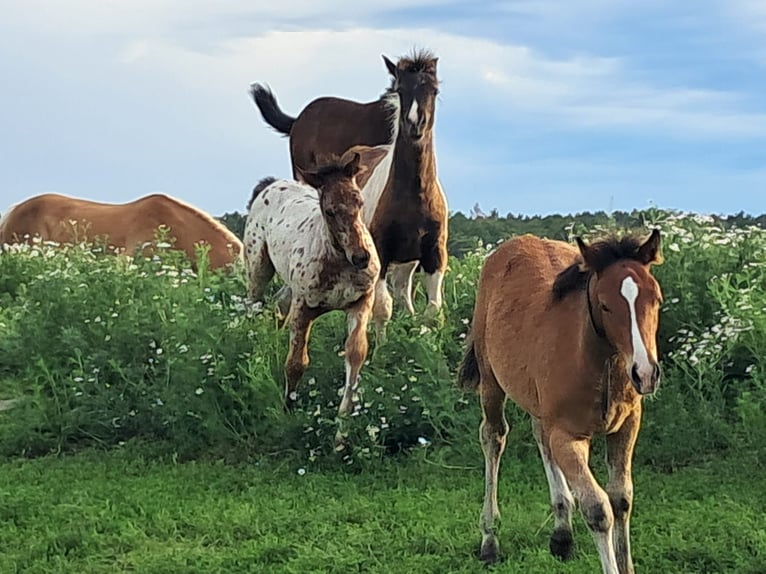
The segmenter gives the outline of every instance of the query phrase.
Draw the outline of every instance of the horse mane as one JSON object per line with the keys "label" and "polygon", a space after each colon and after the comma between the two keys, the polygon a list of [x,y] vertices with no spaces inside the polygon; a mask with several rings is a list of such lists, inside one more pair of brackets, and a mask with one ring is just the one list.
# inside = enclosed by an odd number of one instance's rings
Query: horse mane
{"label": "horse mane", "polygon": [[215,228],[225,236],[230,243],[237,244],[241,243],[238,237],[227,227],[221,222],[209,214],[175,197],[164,194],[153,194],[157,196],[166,198],[196,217],[198,219],[205,222]]}
{"label": "horse mane", "polygon": [[[436,57],[434,53],[426,49],[413,49],[412,53],[401,57],[397,63],[397,68],[404,72],[415,74],[424,74],[429,77],[435,87],[438,87],[439,82],[436,75]],[[392,77],[391,84],[384,94],[395,93],[396,79]]]}
{"label": "horse mane", "polygon": [[268,176],[260,180],[253,189],[251,197],[247,205],[247,212],[249,212],[253,203],[259,194],[270,185],[278,180],[272,176]]}
{"label": "horse mane", "polygon": [[404,71],[411,73],[424,73],[435,76],[435,69],[434,62],[436,58],[435,54],[429,50],[425,49],[414,49],[412,53],[399,59],[397,67]]}
{"label": "horse mane", "polygon": [[582,256],[578,255],[573,263],[558,274],[553,284],[552,291],[555,302],[561,300],[572,292],[585,289],[589,276],[593,273],[600,273],[618,261],[626,259],[630,260],[641,261],[639,250],[643,243],[641,239],[632,235],[620,237],[610,237],[592,243],[588,246],[591,256],[591,266],[586,266]]}

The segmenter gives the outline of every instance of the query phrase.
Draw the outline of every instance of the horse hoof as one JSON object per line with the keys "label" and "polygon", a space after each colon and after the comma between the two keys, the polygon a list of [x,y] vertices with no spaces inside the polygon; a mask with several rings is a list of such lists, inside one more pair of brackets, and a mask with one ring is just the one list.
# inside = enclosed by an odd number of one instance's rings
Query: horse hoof
{"label": "horse hoof", "polygon": [[478,557],[484,564],[489,565],[496,564],[500,559],[500,555],[498,542],[495,537],[485,539],[481,546]]}
{"label": "horse hoof", "polygon": [[574,556],[573,547],[573,539],[571,530],[563,528],[558,528],[552,534],[550,540],[550,551],[553,556],[563,561],[571,560]]}

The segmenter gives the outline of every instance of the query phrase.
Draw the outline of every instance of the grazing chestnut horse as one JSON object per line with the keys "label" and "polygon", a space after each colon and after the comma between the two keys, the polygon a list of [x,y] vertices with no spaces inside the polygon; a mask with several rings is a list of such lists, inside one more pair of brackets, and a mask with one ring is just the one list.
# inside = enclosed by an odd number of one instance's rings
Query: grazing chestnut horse
{"label": "grazing chestnut horse", "polygon": [[202,243],[210,247],[208,254],[210,268],[219,268],[228,266],[241,257],[242,244],[238,238],[222,224],[206,213],[177,199],[161,194],[153,194],[125,204],[107,204],[55,194],[43,194],[28,199],[12,207],[0,221],[0,245],[29,240],[37,235],[43,240],[67,243],[105,238],[108,244],[132,253],[134,249],[142,249],[146,243],[154,241],[158,226],[168,226],[171,237],[175,238],[174,248],[183,250],[193,263],[196,258],[195,246]]}
{"label": "grazing chestnut horse", "polygon": [[[388,146],[388,153],[361,190],[364,201],[363,217],[372,234],[381,262],[381,276],[384,281],[391,266],[396,278],[395,285],[402,287],[400,295],[410,313],[414,313],[412,302],[412,276],[419,263],[426,274],[425,284],[430,308],[439,309],[442,303],[442,283],[447,261],[448,208],[446,200],[437,176],[433,134],[436,97],[438,93],[437,58],[424,50],[400,59],[396,64],[382,56],[392,78],[392,85],[378,100],[364,104],[334,97],[323,97],[310,102],[295,119],[280,110],[273,92],[258,84],[252,85],[252,95],[265,121],[279,132],[290,136],[290,150],[294,178],[301,180],[296,165],[311,165],[312,154],[341,153],[353,145]],[[380,282],[376,296],[390,316],[391,300],[385,281]]]}
{"label": "grazing chestnut horse", "polygon": [[[527,235],[504,242],[486,260],[480,278],[471,334],[458,378],[464,387],[478,389],[483,413],[480,434],[485,460],[485,500],[480,522],[482,537],[480,557],[490,563],[498,559],[499,548],[493,525],[499,516],[497,501],[498,468],[509,428],[503,412],[507,395],[531,416],[535,436],[547,475],[555,522],[549,550],[562,560],[572,556],[571,514],[575,498],[596,542],[604,574],[634,573],[628,532],[633,495],[631,462],[641,420],[642,395],[655,392],[660,379],[656,340],[662,294],[650,266],[661,262],[659,231],[655,230],[644,243],[632,237],[601,241],[588,245],[577,237],[579,250],[564,242],[544,240]],[[609,482],[605,491],[598,485],[589,467],[590,442],[593,434],[606,434]]]}
{"label": "grazing chestnut horse", "polygon": [[371,314],[380,315],[373,307],[375,286],[378,281],[380,266],[372,239],[361,217],[362,200],[358,182],[372,172],[387,153],[385,147],[354,146],[340,157],[317,158],[310,169],[299,168],[302,182],[265,178],[254,189],[245,228],[245,260],[248,282],[248,297],[254,301],[262,300],[265,289],[276,271],[291,290],[292,298],[287,320],[290,326],[290,347],[285,366],[285,404],[292,409],[297,401],[297,386],[309,362],[307,347],[310,330],[314,319],[332,310],[342,310],[347,314],[348,336],[345,347],[346,379],[338,414],[346,414],[350,409],[360,370],[368,352],[367,327]]}

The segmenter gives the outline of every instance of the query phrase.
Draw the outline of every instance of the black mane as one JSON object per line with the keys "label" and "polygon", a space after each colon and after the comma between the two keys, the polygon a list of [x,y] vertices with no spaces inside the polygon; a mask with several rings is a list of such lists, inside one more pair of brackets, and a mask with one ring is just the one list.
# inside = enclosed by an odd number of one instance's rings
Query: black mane
{"label": "black mane", "polygon": [[[411,54],[401,57],[396,64],[397,68],[402,72],[413,74],[422,74],[428,77],[434,88],[438,88],[439,82],[436,73],[436,57],[434,53],[426,49],[414,49]],[[392,77],[391,84],[387,89],[383,96],[397,92],[397,79]]]}
{"label": "black mane", "polygon": [[253,202],[262,191],[277,180],[275,177],[268,176],[262,179],[258,182],[254,188],[250,199],[247,205],[247,212],[249,212]]}
{"label": "black mane", "polygon": [[396,66],[402,70],[411,73],[426,73],[435,76],[434,61],[436,57],[434,53],[425,49],[413,50],[412,54],[401,58]]}
{"label": "black mane", "polygon": [[554,300],[561,300],[571,292],[585,289],[589,276],[593,273],[600,273],[618,261],[626,259],[641,261],[639,250],[643,243],[640,238],[633,236],[626,236],[621,238],[613,237],[598,241],[589,245],[590,259],[590,266],[586,266],[581,255],[577,257],[574,263],[559,273],[554,281],[552,289]]}

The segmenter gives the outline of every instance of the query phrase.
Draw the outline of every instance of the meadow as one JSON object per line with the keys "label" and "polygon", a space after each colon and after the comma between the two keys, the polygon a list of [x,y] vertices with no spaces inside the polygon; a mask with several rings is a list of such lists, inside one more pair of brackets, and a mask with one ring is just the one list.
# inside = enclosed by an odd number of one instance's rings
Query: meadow
{"label": "meadow", "polygon": [[[341,422],[334,418],[343,377],[344,319],[337,313],[318,320],[310,344],[311,363],[300,388],[298,412],[285,414],[280,403],[287,338],[270,306],[247,305],[242,273],[227,276],[202,267],[193,273],[180,255],[168,249],[152,259],[111,257],[99,246],[60,247],[40,244],[13,248],[0,256],[0,399],[17,399],[0,417],[0,572],[481,572],[475,557],[483,485],[476,398],[455,388],[454,374],[470,324],[476,282],[482,261],[494,244],[477,245],[449,261],[443,315],[428,321],[396,312],[385,341],[373,341],[354,414]],[[760,512],[766,435],[766,230],[752,226],[726,226],[702,216],[652,210],[640,214],[645,226],[661,228],[665,261],[655,272],[665,292],[659,343],[665,378],[657,395],[647,400],[635,461],[636,507],[633,523],[634,558],[640,572],[766,572],[766,537]],[[501,545],[505,558],[496,572],[597,572],[597,554],[580,517],[576,518],[577,559],[562,565],[546,553],[551,524],[545,480],[525,415],[508,405],[513,428],[501,471]],[[560,231],[592,238],[612,228],[582,227],[574,222]],[[594,444],[593,465],[603,477],[602,444]],[[337,451],[333,437],[339,424],[348,441]],[[418,290],[416,307],[422,310],[425,298]]]}

